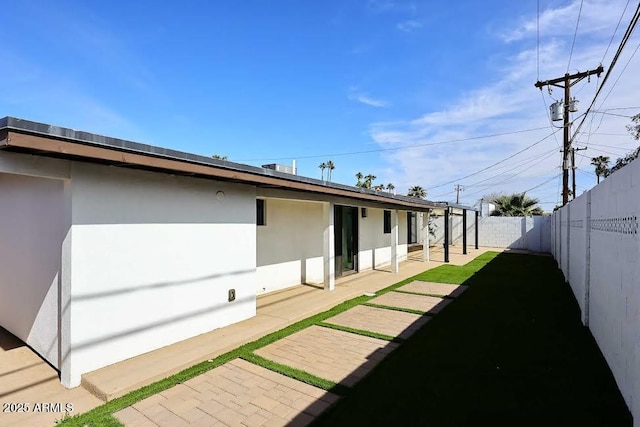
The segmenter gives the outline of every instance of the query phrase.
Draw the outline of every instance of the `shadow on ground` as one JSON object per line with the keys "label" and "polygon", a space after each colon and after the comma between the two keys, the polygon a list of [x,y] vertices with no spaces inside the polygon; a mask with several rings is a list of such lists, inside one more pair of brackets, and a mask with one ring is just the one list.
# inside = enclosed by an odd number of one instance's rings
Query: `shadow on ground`
{"label": "shadow on ground", "polygon": [[[631,426],[632,420],[608,367],[588,330],[581,325],[578,305],[552,258],[517,254],[500,254],[481,268],[472,262],[462,267],[444,266],[425,273],[423,280],[456,282],[471,286],[466,293],[429,322],[379,364],[373,372],[361,381],[333,407],[314,422],[313,426],[400,425],[458,426],[534,425]],[[440,276],[447,280],[435,280]]]}

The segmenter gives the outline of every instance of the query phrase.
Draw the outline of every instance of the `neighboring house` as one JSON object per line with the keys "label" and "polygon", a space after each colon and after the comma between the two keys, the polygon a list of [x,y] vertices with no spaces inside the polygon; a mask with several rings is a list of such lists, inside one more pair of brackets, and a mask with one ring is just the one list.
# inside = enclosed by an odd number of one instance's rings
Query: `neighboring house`
{"label": "neighboring house", "polygon": [[326,290],[333,290],[336,277],[385,265],[397,271],[399,262],[407,257],[407,242],[421,239],[415,212],[423,213],[441,204],[308,178],[8,117],[0,120],[0,325],[28,344],[61,372],[61,382],[68,387],[79,386],[82,374],[256,315],[256,295],[304,283],[322,284]]}

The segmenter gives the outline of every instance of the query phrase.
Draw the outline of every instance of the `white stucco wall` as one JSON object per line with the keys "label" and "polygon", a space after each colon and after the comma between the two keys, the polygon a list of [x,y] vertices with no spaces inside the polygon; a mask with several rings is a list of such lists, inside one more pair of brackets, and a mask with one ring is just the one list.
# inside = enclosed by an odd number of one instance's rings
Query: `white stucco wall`
{"label": "white stucco wall", "polygon": [[266,226],[257,226],[257,261],[256,290],[258,294],[275,291],[303,283],[316,284],[322,284],[324,279],[323,272],[323,218],[322,204],[317,202],[288,200],[270,198],[265,200],[266,212]]}
{"label": "white stucco wall", "polygon": [[0,173],[0,325],[28,344],[55,367],[59,367],[58,314],[58,286],[62,243],[66,230],[63,229],[63,181],[59,180]]}
{"label": "white stucco wall", "polygon": [[[63,257],[69,257],[71,285],[70,335],[69,374],[63,381],[69,386],[78,385],[82,374],[142,353],[237,322],[255,315],[255,268],[256,232],[255,187],[74,162],[71,173],[72,232],[68,252]],[[229,289],[236,289],[236,301],[227,302]]]}
{"label": "white stucco wall", "polygon": [[[391,261],[391,233],[384,233],[384,210],[375,208],[367,208],[367,218],[363,218],[359,211],[359,252],[358,257],[359,267],[359,271],[363,271],[384,266],[389,265]],[[407,256],[407,216],[406,211],[398,211],[398,257],[400,261],[406,260]]]}

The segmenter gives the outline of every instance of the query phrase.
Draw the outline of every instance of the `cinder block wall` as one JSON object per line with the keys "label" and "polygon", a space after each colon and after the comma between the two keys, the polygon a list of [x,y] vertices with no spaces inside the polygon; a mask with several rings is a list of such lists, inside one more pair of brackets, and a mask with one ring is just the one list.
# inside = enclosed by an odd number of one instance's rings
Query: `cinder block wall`
{"label": "cinder block wall", "polygon": [[[551,217],[487,217],[479,218],[478,228],[479,232],[479,246],[500,248],[527,249],[536,252],[551,252]],[[462,216],[451,216],[450,221],[450,240],[452,245],[462,244]],[[431,239],[431,245],[442,245],[444,241],[444,217],[438,217],[434,219],[436,227],[435,238]],[[475,244],[475,217],[473,211],[468,211],[467,216],[467,240],[469,245]]]}
{"label": "cinder block wall", "polygon": [[591,190],[554,213],[551,220],[551,251],[571,288],[581,308],[583,323],[588,326],[610,367],[620,390],[634,418],[634,426],[640,426],[640,238],[639,230],[640,208],[640,161],[635,161],[613,174]]}

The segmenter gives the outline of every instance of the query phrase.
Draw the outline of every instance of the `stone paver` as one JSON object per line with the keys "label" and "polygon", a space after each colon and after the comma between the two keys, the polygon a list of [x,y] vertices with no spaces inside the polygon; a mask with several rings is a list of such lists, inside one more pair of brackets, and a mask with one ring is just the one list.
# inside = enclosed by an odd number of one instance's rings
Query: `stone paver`
{"label": "stone paver", "polygon": [[398,288],[398,290],[435,295],[458,297],[469,287],[465,285],[458,285],[441,283],[420,281],[413,281],[408,284]]}
{"label": "stone paver", "polygon": [[411,309],[434,314],[439,312],[452,300],[446,300],[441,298],[428,296],[410,294],[395,292],[389,292],[369,301],[370,303],[394,307]]}
{"label": "stone paver", "polygon": [[348,386],[352,386],[373,369],[375,365],[399,345],[382,340],[317,326],[312,326],[301,331],[279,340],[254,352],[268,359],[299,369],[306,371],[316,376]]}
{"label": "stone paver", "polygon": [[359,305],[326,320],[327,323],[344,326],[356,329],[374,332],[394,337],[407,338],[429,321],[430,317],[422,315]]}
{"label": "stone paver", "polygon": [[236,359],[228,363],[137,403],[114,414],[126,427],[141,426],[240,426],[263,426],[306,425],[338,399],[336,395],[263,368],[240,359]]}

